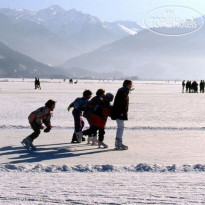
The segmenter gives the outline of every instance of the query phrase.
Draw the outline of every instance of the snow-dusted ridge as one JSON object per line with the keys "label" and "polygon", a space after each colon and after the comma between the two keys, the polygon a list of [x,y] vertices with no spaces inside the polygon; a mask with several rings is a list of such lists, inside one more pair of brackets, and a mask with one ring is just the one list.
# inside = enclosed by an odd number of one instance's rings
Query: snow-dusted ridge
{"label": "snow-dusted ridge", "polygon": [[[135,22],[127,21],[107,22],[97,17],[82,12],[75,9],[66,10],[57,5],[54,5],[47,8],[37,11],[32,11],[24,9],[16,8],[6,8],[0,9],[0,13],[8,16],[13,17],[17,20],[27,20],[35,22],[44,26],[51,31],[56,34],[62,33],[62,31],[68,35],[68,36],[73,35],[79,32],[82,34],[84,27],[92,27],[97,35],[99,33],[98,29],[101,28],[101,31],[113,33],[118,34],[122,37],[129,35],[136,35],[138,30],[141,30],[141,26]],[[94,27],[97,26],[97,28]]]}
{"label": "snow-dusted ridge", "polygon": [[165,173],[170,172],[174,173],[195,172],[205,172],[205,165],[200,164],[192,165],[181,165],[179,166],[175,164],[171,165],[154,165],[143,163],[139,163],[141,164],[127,166],[105,165],[72,165],[74,166],[66,165],[46,165],[42,164],[30,165],[25,165],[5,164],[1,164],[0,167],[0,172],[38,172],[36,173],[47,172],[53,173],[64,172],[70,173],[77,172],[85,173],[104,172],[118,172],[116,173],[128,172],[139,173],[143,172],[158,173]]}

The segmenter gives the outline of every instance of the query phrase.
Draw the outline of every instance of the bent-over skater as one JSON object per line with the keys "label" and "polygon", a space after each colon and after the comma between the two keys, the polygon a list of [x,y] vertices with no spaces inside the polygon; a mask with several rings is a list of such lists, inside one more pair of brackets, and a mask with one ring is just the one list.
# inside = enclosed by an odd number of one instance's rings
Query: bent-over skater
{"label": "bent-over skater", "polygon": [[[52,128],[50,118],[51,120],[52,115],[52,111],[55,109],[56,101],[52,100],[48,100],[45,104],[45,106],[41,107],[30,114],[28,118],[30,125],[34,132],[30,135],[24,139],[23,138],[22,144],[29,150],[34,150],[37,148],[33,145],[33,141],[40,135],[42,129],[43,131],[43,128],[45,133],[46,133],[50,132],[51,128]],[[43,125],[43,123],[46,127],[45,130]]]}

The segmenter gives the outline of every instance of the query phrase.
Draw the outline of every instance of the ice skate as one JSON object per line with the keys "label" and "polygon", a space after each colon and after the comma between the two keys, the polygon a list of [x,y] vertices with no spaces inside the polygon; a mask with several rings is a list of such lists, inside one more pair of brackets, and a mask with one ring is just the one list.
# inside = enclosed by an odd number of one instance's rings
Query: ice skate
{"label": "ice skate", "polygon": [[127,150],[128,148],[128,146],[127,146],[122,143],[123,142],[118,139],[116,139],[115,144],[115,150]]}
{"label": "ice skate", "polygon": [[71,143],[78,143],[78,141],[75,133],[74,132]]}
{"label": "ice skate", "polygon": [[32,150],[36,150],[36,146],[34,146],[32,140],[30,143],[30,149]]}
{"label": "ice skate", "polygon": [[94,146],[97,146],[98,144],[98,140],[96,135],[94,138],[93,136],[92,144],[90,145]]}
{"label": "ice skate", "polygon": [[123,144],[114,148],[117,150],[128,150],[128,146],[127,146]]}
{"label": "ice skate", "polygon": [[27,137],[24,139],[23,140],[21,143],[27,150],[30,150],[31,148],[31,143],[32,143],[29,137]]}
{"label": "ice skate", "polygon": [[74,133],[76,134],[77,141],[80,143],[82,142],[82,139],[83,135],[82,131]]}
{"label": "ice skate", "polygon": [[78,143],[77,139],[75,140],[76,139],[72,139],[71,143]]}
{"label": "ice skate", "polygon": [[76,138],[76,140],[74,140],[72,139],[71,143],[76,144],[74,143],[79,143]]}
{"label": "ice skate", "polygon": [[88,136],[87,143],[87,144],[91,144],[92,140],[93,142],[93,137],[92,136]]}
{"label": "ice skate", "polygon": [[107,146],[104,142],[98,142],[99,149],[102,145],[103,147],[104,148],[108,148],[108,144]]}

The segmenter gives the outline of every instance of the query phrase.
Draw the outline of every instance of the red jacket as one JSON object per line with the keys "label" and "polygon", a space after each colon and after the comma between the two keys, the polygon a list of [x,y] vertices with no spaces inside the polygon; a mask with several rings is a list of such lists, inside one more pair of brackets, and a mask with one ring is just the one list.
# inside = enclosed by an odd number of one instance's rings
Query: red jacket
{"label": "red jacket", "polygon": [[50,120],[52,115],[50,109],[46,107],[42,107],[38,109],[37,110],[32,112],[29,116],[28,119],[30,124],[34,122],[39,125],[42,125],[43,122],[46,126],[50,126],[51,124]]}
{"label": "red jacket", "polygon": [[95,127],[105,129],[107,120],[108,117],[111,116],[111,109],[110,107],[106,107],[102,109],[103,116],[102,114],[102,116],[95,114],[94,113],[90,115],[90,125]]}

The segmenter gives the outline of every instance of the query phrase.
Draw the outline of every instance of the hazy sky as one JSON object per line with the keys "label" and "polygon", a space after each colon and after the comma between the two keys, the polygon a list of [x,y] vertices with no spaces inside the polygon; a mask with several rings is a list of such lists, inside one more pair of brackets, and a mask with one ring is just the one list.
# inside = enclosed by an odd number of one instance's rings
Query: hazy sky
{"label": "hazy sky", "polygon": [[98,17],[107,21],[125,20],[129,20],[136,21],[140,23],[147,12],[151,10],[161,6],[172,5],[177,5],[186,6],[195,9],[200,12],[204,15],[205,13],[205,0],[0,0],[0,8],[10,7],[13,8],[24,8],[32,10],[37,10],[45,8],[50,6],[54,4],[57,4],[67,10],[74,8],[81,11]]}

